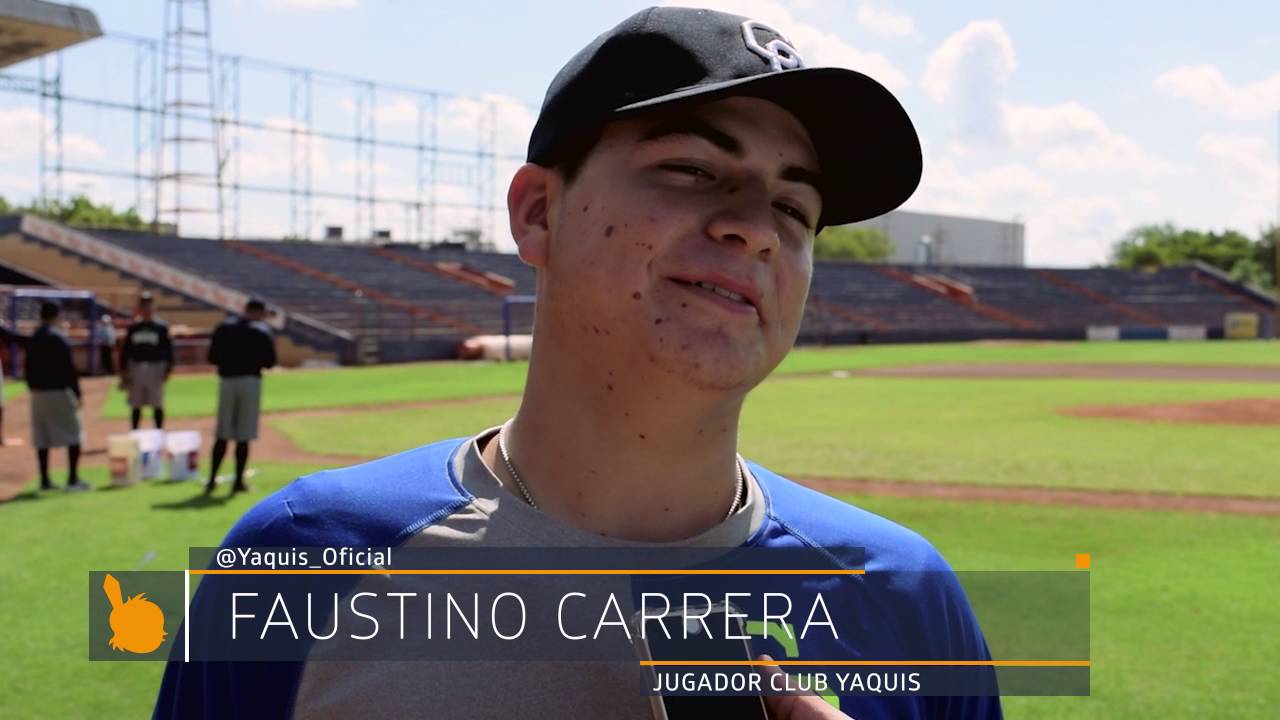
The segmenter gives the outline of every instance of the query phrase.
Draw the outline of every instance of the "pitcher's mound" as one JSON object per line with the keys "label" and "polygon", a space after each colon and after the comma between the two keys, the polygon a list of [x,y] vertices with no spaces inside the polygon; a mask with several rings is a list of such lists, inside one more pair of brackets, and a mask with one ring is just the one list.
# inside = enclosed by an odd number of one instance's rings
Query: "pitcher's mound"
{"label": "pitcher's mound", "polygon": [[1239,399],[1185,403],[1138,405],[1092,405],[1063,408],[1059,411],[1070,416],[1165,422],[1255,425],[1280,425],[1280,398],[1246,398]]}

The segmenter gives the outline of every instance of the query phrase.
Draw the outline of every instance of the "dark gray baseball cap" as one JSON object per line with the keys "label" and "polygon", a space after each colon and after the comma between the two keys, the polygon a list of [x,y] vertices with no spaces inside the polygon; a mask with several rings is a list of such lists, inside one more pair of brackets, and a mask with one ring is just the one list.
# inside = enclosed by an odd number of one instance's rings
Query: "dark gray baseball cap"
{"label": "dark gray baseball cap", "polygon": [[678,103],[700,103],[738,95],[769,100],[790,111],[807,130],[821,164],[823,208],[820,226],[844,224],[882,215],[904,203],[919,185],[922,169],[921,147],[915,128],[899,101],[879,82],[854,70],[827,67],[807,68],[798,50],[775,29],[741,16],[704,9],[661,7],[642,10],[599,37],[573,57],[551,82],[530,140],[527,161],[549,167],[558,165],[575,140],[589,135],[611,120]]}

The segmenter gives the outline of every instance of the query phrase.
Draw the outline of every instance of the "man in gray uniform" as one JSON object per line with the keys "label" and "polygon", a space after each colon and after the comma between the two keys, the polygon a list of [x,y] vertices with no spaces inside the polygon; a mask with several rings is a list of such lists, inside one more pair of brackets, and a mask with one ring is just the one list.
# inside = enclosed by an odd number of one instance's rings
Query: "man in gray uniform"
{"label": "man in gray uniform", "polygon": [[48,472],[49,448],[68,447],[68,490],[83,490],[89,488],[79,477],[77,471],[82,435],[79,413],[81,402],[81,390],[72,357],[71,347],[66,337],[56,326],[61,313],[61,307],[53,302],[43,302],[40,311],[41,327],[27,340],[26,379],[30,392],[32,442],[37,451],[40,474],[41,491],[55,489]]}
{"label": "man in gray uniform", "polygon": [[151,293],[145,292],[139,296],[138,317],[127,329],[121,355],[121,372],[122,384],[128,387],[128,402],[131,409],[131,425],[134,430],[138,429],[143,407],[152,407],[155,428],[162,429],[164,421],[164,387],[175,363],[174,352],[167,324],[154,319],[154,301]]}
{"label": "man in gray uniform", "polygon": [[249,443],[257,437],[261,395],[261,370],[275,366],[277,360],[270,328],[264,322],[265,306],[260,300],[249,300],[242,316],[229,318],[219,325],[213,335],[208,353],[208,361],[217,367],[220,378],[216,438],[212,451],[210,476],[204,492],[211,493],[215,487],[217,474],[225,454],[228,441],[236,441],[235,460],[236,466],[233,493],[249,490],[243,479],[249,452]]}

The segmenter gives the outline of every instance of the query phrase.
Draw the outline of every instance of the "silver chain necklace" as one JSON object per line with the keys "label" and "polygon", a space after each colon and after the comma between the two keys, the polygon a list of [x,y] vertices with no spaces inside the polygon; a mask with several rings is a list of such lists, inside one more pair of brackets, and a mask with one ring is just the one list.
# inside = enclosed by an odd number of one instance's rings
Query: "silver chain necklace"
{"label": "silver chain necklace", "polygon": [[[513,479],[524,500],[534,509],[538,508],[526,485],[516,470],[510,458],[505,437],[506,425],[503,425],[498,432],[497,439],[500,452],[506,468]],[[724,519],[728,520],[740,508],[745,491],[745,478],[740,464],[735,457],[736,485],[734,499]]]}

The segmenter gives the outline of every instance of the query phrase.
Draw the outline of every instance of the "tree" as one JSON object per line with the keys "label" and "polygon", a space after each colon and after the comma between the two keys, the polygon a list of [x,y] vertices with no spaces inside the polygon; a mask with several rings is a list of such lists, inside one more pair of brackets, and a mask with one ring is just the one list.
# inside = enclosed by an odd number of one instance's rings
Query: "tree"
{"label": "tree", "polygon": [[866,262],[882,262],[892,254],[894,248],[886,234],[877,228],[846,226],[828,226],[815,238],[814,255],[816,259],[832,259],[855,260]]}
{"label": "tree", "polygon": [[1261,231],[1259,239],[1254,245],[1253,262],[1259,267],[1258,278],[1254,283],[1264,288],[1277,289],[1275,274],[1277,267],[1276,245],[1280,238],[1280,225],[1273,225]]}
{"label": "tree", "polygon": [[80,194],[72,196],[66,203],[59,200],[37,200],[26,206],[10,206],[4,199],[0,197],[0,214],[19,213],[28,213],[55,220],[69,225],[94,228],[145,229],[149,225],[137,213],[135,208],[119,211],[109,204],[96,204],[85,196]]}
{"label": "tree", "polygon": [[1234,280],[1266,288],[1274,286],[1275,244],[1280,229],[1275,226],[1261,230],[1256,241],[1231,228],[1220,232],[1207,232],[1191,229],[1180,229],[1169,223],[1157,225],[1146,225],[1135,228],[1114,244],[1112,250],[1112,263],[1119,267],[1141,269],[1154,269],[1166,266],[1201,261],[1227,272]]}

